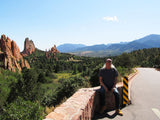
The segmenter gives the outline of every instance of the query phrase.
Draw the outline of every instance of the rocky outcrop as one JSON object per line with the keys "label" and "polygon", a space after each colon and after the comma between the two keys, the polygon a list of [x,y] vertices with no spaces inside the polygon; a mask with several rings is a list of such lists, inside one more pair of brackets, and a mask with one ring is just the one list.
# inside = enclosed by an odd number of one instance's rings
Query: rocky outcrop
{"label": "rocky outcrop", "polygon": [[26,38],[24,44],[24,49],[22,53],[22,56],[26,56],[31,54],[35,52],[35,46],[32,40],[29,40],[29,38]]}
{"label": "rocky outcrop", "polygon": [[11,43],[13,56],[18,60],[22,59],[22,57],[20,53],[20,49],[19,48],[15,42],[16,41],[12,41]]}
{"label": "rocky outcrop", "polygon": [[27,60],[24,60],[24,66],[28,68],[30,68],[30,66]]}
{"label": "rocky outcrop", "polygon": [[7,51],[11,50],[11,40],[7,37],[4,35],[2,35],[0,41],[0,47],[1,51]]}
{"label": "rocky outcrop", "polygon": [[56,53],[60,53],[57,48],[55,44],[47,53],[46,51],[46,58],[49,58],[47,59],[51,58],[52,55],[54,59]]}
{"label": "rocky outcrop", "polygon": [[23,60],[23,58],[21,54],[20,55],[20,50],[16,43],[14,42],[16,41],[11,41],[9,38],[4,35],[2,35],[0,39],[0,46],[1,56],[3,56],[3,58],[1,58],[1,62],[2,61],[4,62],[4,66],[2,66],[6,69],[8,69],[15,72],[17,68],[20,72],[22,68],[25,67],[30,68],[30,67],[27,61],[25,60]]}
{"label": "rocky outcrop", "polygon": [[55,44],[51,49],[50,52],[53,53],[60,53],[57,48]]}

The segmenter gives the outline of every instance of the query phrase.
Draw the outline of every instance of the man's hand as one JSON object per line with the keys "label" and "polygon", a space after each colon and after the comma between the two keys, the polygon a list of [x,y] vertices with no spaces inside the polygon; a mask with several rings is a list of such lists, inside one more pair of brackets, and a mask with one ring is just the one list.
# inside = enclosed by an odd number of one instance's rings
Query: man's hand
{"label": "man's hand", "polygon": [[115,88],[112,88],[111,92],[114,92]]}
{"label": "man's hand", "polygon": [[102,81],[102,77],[99,77],[99,80],[101,87],[102,85],[105,90],[105,92],[108,92],[108,88],[106,87]]}
{"label": "man's hand", "polygon": [[99,80],[101,87],[102,85],[105,90],[105,92],[108,92],[108,88],[106,87],[102,81],[102,77],[99,77]]}

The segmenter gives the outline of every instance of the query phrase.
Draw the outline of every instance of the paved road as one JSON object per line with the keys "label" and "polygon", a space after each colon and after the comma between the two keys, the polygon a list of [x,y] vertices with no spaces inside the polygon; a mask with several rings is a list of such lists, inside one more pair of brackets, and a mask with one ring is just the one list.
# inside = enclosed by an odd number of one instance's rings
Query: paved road
{"label": "paved road", "polygon": [[[124,116],[117,116],[112,120],[160,120],[160,72],[155,70],[156,69],[148,68],[138,68],[139,74],[134,77],[132,82],[131,89],[131,98],[132,104],[122,109]],[[105,117],[106,118],[98,119],[99,120],[109,120],[109,118]],[[109,115],[111,115],[115,112],[110,112]]]}

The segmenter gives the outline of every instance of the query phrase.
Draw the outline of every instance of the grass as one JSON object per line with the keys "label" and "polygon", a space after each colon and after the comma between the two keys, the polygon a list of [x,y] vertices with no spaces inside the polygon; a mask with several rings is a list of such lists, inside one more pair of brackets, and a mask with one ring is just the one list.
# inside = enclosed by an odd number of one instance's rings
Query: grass
{"label": "grass", "polygon": [[80,74],[76,74],[74,75],[71,73],[56,73],[57,78],[52,80],[54,80],[54,82],[58,82],[59,79],[63,78],[67,79],[68,78],[73,77]]}
{"label": "grass", "polygon": [[48,107],[46,105],[45,109],[45,113],[48,114],[52,112],[55,108],[54,106]]}
{"label": "grass", "polygon": [[56,73],[57,78],[52,80],[57,83],[59,79],[64,78],[68,78],[73,74],[71,73]]}

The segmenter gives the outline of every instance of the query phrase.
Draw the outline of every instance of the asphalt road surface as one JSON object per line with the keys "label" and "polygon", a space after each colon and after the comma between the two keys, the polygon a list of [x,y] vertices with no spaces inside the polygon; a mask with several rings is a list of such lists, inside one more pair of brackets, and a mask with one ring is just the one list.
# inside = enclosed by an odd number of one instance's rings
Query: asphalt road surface
{"label": "asphalt road surface", "polygon": [[[149,68],[137,68],[137,69],[139,73],[133,78],[131,86],[131,91],[130,89],[131,94],[131,98],[132,104],[122,109],[122,111],[124,115],[122,116],[114,116],[113,120],[160,120],[160,71],[156,71],[155,69]],[[109,116],[107,115],[104,117],[97,120],[107,120],[112,119],[107,117]],[[112,111],[107,114],[112,115],[115,112],[113,111]]]}

